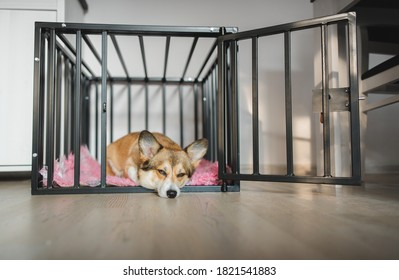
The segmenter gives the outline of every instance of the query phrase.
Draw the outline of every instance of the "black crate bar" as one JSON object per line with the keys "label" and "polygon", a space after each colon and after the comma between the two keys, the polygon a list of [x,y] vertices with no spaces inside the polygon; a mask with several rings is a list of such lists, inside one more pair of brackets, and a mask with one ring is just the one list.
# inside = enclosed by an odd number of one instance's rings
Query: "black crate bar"
{"label": "black crate bar", "polygon": [[83,107],[82,112],[83,110],[82,129],[82,144],[87,146],[90,150],[91,144],[90,140],[91,138],[90,134],[91,128],[90,116],[92,109],[91,111],[90,102],[90,81],[83,79],[83,88],[82,86],[83,98],[82,105]]}
{"label": "black crate bar", "polygon": [[230,158],[228,158],[228,163],[232,169],[232,173],[240,173],[240,158],[239,156],[240,152],[239,143],[239,139],[236,135],[240,135],[239,128],[239,109],[238,84],[237,61],[237,42],[235,41],[230,43],[229,47],[230,49],[230,62],[231,68],[229,77],[231,78],[230,83],[231,92],[230,96],[229,105],[226,107],[232,111],[228,115],[230,120],[232,120],[230,124],[231,128],[230,133],[227,138],[230,149]]}
{"label": "black crate bar", "polygon": [[162,133],[166,135],[166,85],[165,80],[166,82],[167,76],[166,78],[168,64],[169,54],[170,44],[171,38],[172,37],[168,36],[166,37],[165,48],[164,63],[162,81]]}
{"label": "black crate bar", "polygon": [[[217,156],[219,163],[219,172],[226,172],[226,166],[231,167],[231,174],[240,174],[240,169],[239,126],[238,76],[237,53],[238,49],[237,42],[233,41],[227,42],[219,41],[218,52],[218,67],[215,67],[216,84],[218,87],[218,115],[215,116],[215,123],[217,122],[219,127],[218,130],[218,142],[214,145],[218,145],[218,152]],[[255,129],[253,129],[253,136],[259,133],[257,127],[259,127],[258,122],[259,117],[258,104],[258,38],[253,38],[251,47],[252,51],[251,65],[252,71],[252,94],[253,100],[252,104],[253,108],[252,124]],[[253,156],[254,174],[259,173],[259,155],[254,152]],[[253,145],[259,147],[258,137],[253,137]],[[223,106],[223,110],[219,109]],[[221,34],[224,32],[221,29]],[[226,153],[223,151],[229,151]]]}
{"label": "black crate bar", "polygon": [[61,92],[62,70],[62,56],[60,51],[57,51],[57,61],[56,66],[57,64],[56,75],[56,86],[55,103],[56,117],[55,121],[56,125],[55,138],[55,154],[58,159],[61,155],[61,100],[62,96]]}
{"label": "black crate bar", "polygon": [[[183,103],[183,91],[182,84],[180,84],[179,87],[179,104],[180,124],[180,144],[183,148],[184,144],[184,115],[183,108],[184,110]],[[198,41],[198,37],[194,37],[185,66],[183,72],[181,76],[181,81],[184,81],[187,71],[189,66],[196,47]],[[194,115],[196,111],[196,109],[195,108],[194,111]],[[195,126],[198,124],[196,123],[193,125]],[[195,95],[193,92],[194,97],[195,99]],[[196,130],[196,126],[194,129]],[[194,104],[196,104],[195,101]]]}
{"label": "black crate bar", "polygon": [[127,108],[128,112],[128,120],[127,129],[128,133],[132,132],[132,115],[131,106],[132,100],[131,85],[129,82],[127,86],[128,94],[127,92],[128,96]]}
{"label": "black crate bar", "polygon": [[162,83],[162,133],[165,134],[166,134],[166,87],[165,83]]}
{"label": "black crate bar", "polygon": [[199,94],[198,93],[198,85],[197,83],[193,85],[194,103],[194,127],[194,138],[197,139],[199,138],[199,128],[198,121],[199,123],[198,113],[199,111],[198,106],[199,108],[198,98]]}
{"label": "black crate bar", "polygon": [[76,34],[76,61],[75,84],[75,93],[74,115],[75,119],[74,120],[74,135],[73,150],[75,159],[74,162],[74,187],[79,189],[80,185],[80,149],[81,143],[80,139],[81,135],[81,113],[82,115],[81,108],[81,76],[82,54],[82,41],[81,30],[78,30]]}
{"label": "black crate bar", "polygon": [[[217,47],[217,40],[216,38],[206,57],[195,79],[194,90],[196,96],[198,93],[198,88],[200,88],[201,95],[202,119],[203,122],[202,127],[202,132],[205,137],[209,139],[210,132],[209,131],[209,107],[212,103],[209,103],[209,98],[207,101],[208,95],[209,77],[212,70],[213,66],[205,76],[204,80],[200,84],[199,81],[201,80],[201,76],[206,66],[210,60],[212,55]],[[198,138],[198,131],[199,129],[197,115],[198,117],[198,104],[194,104],[197,111],[195,112],[196,120],[195,118],[196,126],[196,133],[195,137]],[[215,148],[208,149],[207,157],[208,159],[213,158],[209,156],[209,150],[215,150]],[[216,66],[217,60],[212,64]],[[197,101],[198,97],[195,97]]]}
{"label": "black crate bar", "polygon": [[347,46],[348,50],[348,58],[349,62],[348,66],[350,93],[350,108],[351,116],[350,120],[351,134],[352,174],[355,181],[360,182],[361,180],[361,157],[359,144],[360,142],[360,126],[358,117],[360,113],[359,110],[359,98],[358,77],[357,66],[358,68],[357,53],[357,40],[356,31],[357,33],[356,19],[354,14],[348,14],[349,19],[346,27],[348,36]]}
{"label": "black crate bar", "polygon": [[107,135],[107,51],[108,49],[107,32],[103,30],[102,35],[102,54],[101,67],[102,71],[101,82],[101,138],[100,144],[101,144],[101,187],[104,188],[106,187],[106,157]]}
{"label": "black crate bar", "polygon": [[[149,112],[148,85],[161,85],[163,93],[163,131],[166,132],[166,87],[170,85],[178,86],[180,103],[179,108],[183,108],[183,89],[190,86],[194,100],[194,120],[198,121],[199,106],[197,101],[198,95],[205,95],[204,84],[207,79],[209,87],[208,93],[210,109],[205,110],[211,115],[210,121],[216,120],[215,102],[217,87],[216,61],[211,65],[211,69],[201,78],[203,72],[216,48],[220,28],[210,27],[176,27],[148,26],[46,23],[38,22],[35,29],[34,116],[32,166],[32,194],[104,193],[123,192],[154,192],[140,187],[118,187],[108,185],[106,181],[106,148],[110,137],[113,141],[113,86],[118,83],[128,84],[128,104],[131,104],[131,85],[140,84],[144,86],[145,102],[145,125],[148,129]],[[81,159],[80,148],[82,144],[90,145],[90,107],[93,103],[95,119],[93,123],[95,154],[101,164],[101,177],[98,187],[86,187],[80,185],[80,175]],[[146,60],[144,40],[146,36],[161,36],[166,38],[164,69],[163,78],[149,77]],[[169,56],[170,42],[174,37],[192,37],[193,41],[181,77],[175,78],[166,76]],[[118,42],[118,35],[138,36],[145,77],[131,77]],[[63,188],[53,185],[54,169],[54,162],[61,154],[66,156],[74,153],[75,160],[73,186]],[[199,39],[213,36],[215,40],[195,79],[185,77],[189,67]],[[125,77],[112,77],[108,68],[108,39],[111,40],[124,71]],[[101,76],[97,77],[82,56],[83,42],[101,65]],[[182,189],[183,192],[197,192],[222,191],[221,186],[191,186]],[[49,170],[47,186],[43,185],[39,172],[44,166]],[[90,39],[91,36],[101,36],[101,50],[99,54]],[[239,185],[225,185],[224,189],[231,191],[239,191]],[[67,38],[68,33],[75,37],[75,47],[71,44]],[[131,111],[127,111],[129,119],[127,130],[131,131]],[[180,112],[180,127],[183,132],[183,116]],[[217,132],[217,127],[213,124],[211,128],[214,136]],[[237,32],[236,28],[228,28],[228,33]],[[199,135],[197,122],[195,128],[195,137]],[[210,148],[216,150],[216,143]],[[181,143],[184,135],[181,131]],[[202,115],[203,124],[205,116]]]}
{"label": "black crate bar", "polygon": [[[89,37],[86,34],[82,34],[82,36],[87,46],[88,46],[92,53],[100,64],[102,65],[102,59],[101,57],[95,48]],[[108,69],[106,70],[107,76],[111,76],[109,70],[108,72]],[[90,72],[90,73],[94,78],[95,74],[91,71]]]}
{"label": "black crate bar", "polygon": [[292,95],[291,72],[291,32],[287,31],[284,34],[284,45],[285,75],[285,110],[286,116],[285,114],[286,122],[286,151],[287,173],[288,176],[294,176],[293,151],[293,141],[289,141],[293,138],[293,127],[292,120],[293,122],[292,111]]}
{"label": "black crate bar", "polygon": [[[65,58],[64,63],[64,97],[63,101],[64,107],[64,120],[72,119],[71,118],[71,108],[70,104],[71,100],[71,89],[70,91],[71,79],[70,77],[71,73],[71,65],[69,60]],[[70,141],[69,134],[70,136],[71,127],[71,123],[69,122],[64,122],[64,138],[63,136],[64,141],[63,154],[68,154],[71,149]]]}
{"label": "black crate bar", "polygon": [[[118,42],[117,44],[117,40],[115,36],[116,35],[110,35],[112,41],[116,51],[121,64],[125,73],[127,79],[129,78],[129,74],[126,66],[125,61],[122,54]],[[144,51],[143,54],[144,56]]]}
{"label": "black crate bar", "polygon": [[42,47],[44,44],[44,36],[39,28],[35,28],[34,63],[34,81],[35,81],[33,90],[35,94],[35,98],[33,100],[33,113],[32,158],[32,166],[31,185],[32,195],[39,187],[39,183],[42,179],[42,177],[39,173],[39,171],[43,166],[43,155],[42,146],[43,129],[42,120],[44,119],[43,115],[42,104],[44,103],[42,100],[44,96],[42,91],[43,87],[43,79],[39,79],[45,75],[43,75],[44,67],[43,68],[44,59],[39,59],[44,56],[44,51]]}
{"label": "black crate bar", "polygon": [[185,77],[189,66],[196,46],[198,41],[198,37],[195,37],[192,44],[189,54],[188,58],[187,59],[183,73],[181,76],[181,80],[184,80]]}
{"label": "black crate bar", "polygon": [[[202,124],[202,128],[203,136],[208,139],[211,139],[207,136],[209,136],[209,114],[208,97],[208,93],[209,79],[205,79],[201,85],[201,91],[202,111],[202,119],[203,123]],[[206,158],[210,160],[210,149],[209,147],[207,153]],[[210,143],[207,144],[210,145]]]}
{"label": "black crate bar", "polygon": [[54,132],[55,124],[54,126],[55,112],[55,76],[56,62],[55,55],[56,57],[55,39],[55,31],[54,29],[50,31],[48,43],[48,53],[47,64],[48,62],[47,71],[48,80],[47,87],[47,115],[46,142],[46,154],[47,174],[47,178],[48,184],[52,185],[54,173],[54,145],[53,147],[54,139]]}
{"label": "black crate bar", "polygon": [[[219,37],[218,47],[219,87],[218,126],[219,124],[218,145],[219,177],[225,180],[240,180],[315,183],[338,184],[360,184],[360,156],[358,95],[356,55],[356,17],[354,13],[342,14],[308,20],[231,34]],[[292,106],[291,71],[291,32],[311,28],[321,28],[321,52],[322,60],[321,64],[322,78],[323,110],[324,121],[323,126],[323,140],[324,176],[295,176],[294,172],[293,159]],[[259,144],[258,85],[257,54],[258,50],[257,41],[259,37],[267,36],[284,33],[285,82],[286,135],[287,169],[287,175],[259,174]],[[329,114],[330,115],[329,100],[327,50],[328,38],[327,29],[328,25],[340,23],[345,21],[348,26],[347,38],[349,53],[349,63],[351,103],[350,113],[351,131],[351,153],[352,175],[348,177],[331,177],[331,153],[330,148],[331,142]],[[226,147],[226,143],[233,143],[231,137],[239,138],[239,134],[224,135],[229,122],[234,122],[233,127],[238,127],[238,119],[226,119],[225,105],[229,97],[226,83],[228,74],[227,57],[227,46],[236,44],[240,40],[252,40],[252,117],[253,147],[253,174],[241,174],[238,169],[229,174],[226,169],[226,158],[230,158],[227,153],[233,152]],[[236,71],[236,64],[231,63],[232,71]],[[234,157],[239,158],[239,151],[235,151]],[[237,84],[232,82],[232,88],[237,88]],[[232,89],[232,94],[237,90]]]}
{"label": "black crate bar", "polygon": [[253,136],[252,134],[253,148],[253,174],[259,175],[259,119],[258,88],[258,37],[253,37],[252,40],[252,128]]}
{"label": "black crate bar", "polygon": [[219,65],[215,64],[215,68],[213,72],[212,73],[212,91],[210,92],[211,100],[210,98],[211,104],[211,122],[210,120],[212,132],[211,133],[211,139],[213,143],[212,145],[212,149],[214,152],[214,156],[213,160],[218,160],[217,152],[218,146],[218,134],[220,130],[217,124],[217,120],[218,112],[217,110],[218,106],[218,97],[219,93],[218,82],[218,66]]}
{"label": "black crate bar", "polygon": [[178,87],[178,92],[179,102],[178,100],[179,106],[179,120],[180,138],[180,146],[183,146],[184,138],[184,132],[183,130],[184,126],[184,122],[183,117],[184,119],[183,112],[183,91],[181,83]]}
{"label": "black crate bar", "polygon": [[[202,98],[203,118],[203,131],[204,137],[208,139],[208,144],[209,146],[207,155],[207,159],[213,161],[217,160],[217,135],[218,131],[217,124],[217,113],[218,79],[218,74],[217,65],[218,61],[217,57],[211,65],[210,69],[206,73],[204,78],[201,84]],[[196,80],[199,80],[202,73],[207,63],[210,59],[213,53],[217,46],[217,41],[216,39],[207,56],[205,63],[202,66],[197,76]],[[219,28],[219,35],[224,30],[224,28]]]}
{"label": "black crate bar", "polygon": [[94,93],[95,97],[95,135],[94,139],[95,143],[95,157],[98,158],[99,143],[98,139],[99,131],[98,132],[99,126],[99,109],[101,106],[99,102],[100,102],[99,95],[99,86],[100,85],[96,84]]}
{"label": "black crate bar", "polygon": [[110,122],[110,129],[109,133],[110,137],[110,142],[113,142],[114,140],[114,105],[114,83],[112,79],[112,77],[109,83],[110,92],[109,93],[110,97],[109,102],[109,106],[106,106],[109,108]]}
{"label": "black crate bar", "polygon": [[217,114],[217,105],[218,91],[217,82],[218,84],[217,77],[217,66],[216,63],[211,70],[208,78],[207,85],[206,102],[204,105],[208,107],[207,114],[207,119],[206,128],[207,132],[205,137],[209,140],[209,151],[210,149],[209,158],[210,160],[214,161],[218,159],[217,152],[217,139],[218,135]]}
{"label": "black crate bar", "polygon": [[322,65],[321,69],[322,75],[322,105],[323,127],[323,149],[324,157],[323,155],[324,163],[324,177],[332,177],[331,172],[331,152],[330,147],[331,143],[330,122],[329,94],[329,77],[328,73],[329,71],[327,53],[328,38],[327,29],[327,25],[321,25],[321,59]]}
{"label": "black crate bar", "polygon": [[[225,102],[227,94],[226,91],[226,86],[225,82],[227,73],[226,69],[227,59],[226,60],[227,52],[227,48],[225,40],[219,40],[218,45],[218,91],[218,128],[219,126],[218,135],[218,146],[217,155],[219,163],[218,167],[219,169],[219,176],[227,174],[226,167],[226,145],[225,147],[226,140],[226,136],[224,132],[226,124],[225,107]],[[224,30],[223,30],[221,35],[225,35]]]}

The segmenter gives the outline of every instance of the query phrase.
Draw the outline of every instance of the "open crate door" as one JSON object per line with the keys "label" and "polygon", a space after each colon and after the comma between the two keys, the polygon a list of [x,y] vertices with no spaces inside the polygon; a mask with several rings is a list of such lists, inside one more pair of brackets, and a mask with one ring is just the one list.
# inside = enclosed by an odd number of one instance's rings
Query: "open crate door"
{"label": "open crate door", "polygon": [[[335,184],[359,184],[361,179],[360,156],[359,98],[358,87],[356,43],[356,14],[347,13],[220,36],[218,43],[218,145],[219,176],[223,179],[237,181],[243,180]],[[314,73],[310,83],[303,80],[301,73]],[[265,61],[271,64],[262,69]],[[302,48],[302,52],[296,52],[298,48]],[[306,60],[306,52],[311,61]],[[280,63],[280,69],[274,65]],[[300,55],[305,52],[305,58]]]}

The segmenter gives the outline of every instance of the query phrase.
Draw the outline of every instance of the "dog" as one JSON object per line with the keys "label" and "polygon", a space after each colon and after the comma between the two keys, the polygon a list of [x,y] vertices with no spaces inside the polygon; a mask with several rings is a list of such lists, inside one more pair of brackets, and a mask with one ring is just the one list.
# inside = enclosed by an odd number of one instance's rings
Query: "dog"
{"label": "dog", "polygon": [[171,139],[160,133],[152,133],[145,130],[140,132],[133,132],[128,134],[108,145],[107,150],[107,160],[106,173],[109,175],[129,178],[143,187],[149,189],[156,190],[159,196],[165,198],[174,198],[180,196],[180,189],[185,186],[193,174],[196,168],[207,151],[208,147],[208,142],[205,138],[195,141],[183,149]]}

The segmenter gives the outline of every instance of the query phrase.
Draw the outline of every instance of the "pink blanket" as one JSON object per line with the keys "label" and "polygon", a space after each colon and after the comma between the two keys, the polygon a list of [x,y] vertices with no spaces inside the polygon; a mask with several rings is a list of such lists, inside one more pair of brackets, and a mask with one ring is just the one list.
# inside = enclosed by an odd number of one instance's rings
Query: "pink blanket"
{"label": "pink blanket", "polygon": [[[91,155],[87,147],[81,147],[80,180],[80,185],[94,187],[100,185],[101,169],[100,164]],[[74,156],[71,152],[67,157],[64,156],[54,162],[54,173],[53,184],[62,187],[72,187],[74,184]],[[218,162],[211,162],[203,159],[200,163],[187,185],[199,186],[204,185],[219,185],[220,183],[218,177]],[[122,186],[137,186],[137,183],[127,178],[123,178],[115,176],[107,176],[106,181],[107,185]],[[47,187],[47,167],[40,169],[40,173],[43,177],[43,184]]]}

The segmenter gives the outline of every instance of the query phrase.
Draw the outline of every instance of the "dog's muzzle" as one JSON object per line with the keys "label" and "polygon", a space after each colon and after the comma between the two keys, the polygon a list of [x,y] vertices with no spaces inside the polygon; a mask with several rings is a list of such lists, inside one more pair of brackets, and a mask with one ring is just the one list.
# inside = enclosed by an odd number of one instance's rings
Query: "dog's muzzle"
{"label": "dog's muzzle", "polygon": [[177,195],[177,191],[173,190],[168,190],[167,193],[166,192],[168,198],[175,198]]}

